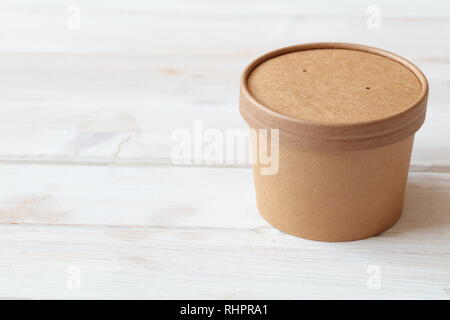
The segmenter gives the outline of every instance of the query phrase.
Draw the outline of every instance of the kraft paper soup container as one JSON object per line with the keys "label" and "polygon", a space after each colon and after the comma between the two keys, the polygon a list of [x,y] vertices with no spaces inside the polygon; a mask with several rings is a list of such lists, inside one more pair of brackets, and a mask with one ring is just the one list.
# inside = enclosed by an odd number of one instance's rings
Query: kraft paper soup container
{"label": "kraft paper soup container", "polygon": [[[299,237],[323,241],[347,241],[361,239],[376,235],[388,229],[399,219],[402,211],[406,182],[415,132],[420,128],[425,118],[428,90],[427,79],[418,68],[403,58],[386,51],[362,45],[339,43],[313,43],[284,48],[270,52],[256,59],[245,70],[241,78],[240,113],[254,132],[270,132],[267,139],[264,135],[254,134],[252,142],[257,158],[253,166],[257,205],[261,215],[271,224],[280,230]],[[278,170],[264,173],[267,162],[260,159],[260,141],[266,139],[272,162],[278,158]],[[279,137],[278,149],[272,149],[276,141],[277,133]]]}

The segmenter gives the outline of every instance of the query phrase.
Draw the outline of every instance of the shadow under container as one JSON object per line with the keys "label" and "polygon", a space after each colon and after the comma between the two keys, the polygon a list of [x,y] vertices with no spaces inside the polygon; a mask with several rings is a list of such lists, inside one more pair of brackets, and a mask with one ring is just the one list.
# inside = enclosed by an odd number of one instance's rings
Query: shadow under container
{"label": "shadow under container", "polygon": [[[428,90],[427,80],[421,71],[405,59],[386,51],[362,45],[339,43],[313,43],[284,48],[265,54],[251,63],[245,70],[241,78],[240,113],[252,129],[279,129],[279,166],[277,174],[264,175],[261,170],[264,166],[258,159],[253,166],[257,205],[260,214],[273,226],[287,233],[307,239],[323,241],[346,241],[362,239],[382,233],[394,224],[401,215],[415,131],[420,128],[425,118]],[[257,140],[252,140],[254,148]]]}

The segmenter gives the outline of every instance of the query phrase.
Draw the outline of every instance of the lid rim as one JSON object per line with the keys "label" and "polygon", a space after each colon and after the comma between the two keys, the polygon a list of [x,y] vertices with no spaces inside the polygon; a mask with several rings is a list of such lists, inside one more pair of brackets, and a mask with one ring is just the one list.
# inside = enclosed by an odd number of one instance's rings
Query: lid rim
{"label": "lid rim", "polygon": [[[347,134],[345,138],[346,142],[358,144],[358,136],[374,137],[391,130],[393,135],[398,131],[405,130],[405,121],[410,123],[409,128],[409,134],[415,133],[420,127],[423,122],[426,110],[426,105],[429,88],[425,75],[411,62],[393,53],[380,49],[359,44],[326,42],[320,42],[296,45],[282,48],[267,53],[257,58],[246,67],[240,79],[240,109],[243,117],[251,127],[253,121],[259,121],[258,127],[264,124],[268,128],[275,128],[280,129],[280,138],[283,133],[283,128],[287,128],[291,137],[297,130],[300,142],[294,143],[300,146],[307,145],[311,147],[311,143],[303,143],[308,137],[316,141],[313,146],[324,142],[328,143],[344,132],[354,132],[355,136],[352,138],[351,134]],[[334,123],[320,122],[296,118],[278,112],[257,101],[248,88],[248,77],[257,66],[268,60],[281,55],[293,52],[313,49],[346,49],[367,52],[387,58],[399,63],[412,72],[417,78],[421,85],[421,94],[407,109],[384,118],[351,123],[339,122]],[[386,139],[380,139],[377,144],[376,138],[372,143],[373,147],[386,145]],[[325,146],[318,146],[318,149],[324,149]],[[355,146],[355,149],[361,149],[361,146]],[[370,148],[370,145],[363,148]],[[423,113],[423,117],[419,115]]]}

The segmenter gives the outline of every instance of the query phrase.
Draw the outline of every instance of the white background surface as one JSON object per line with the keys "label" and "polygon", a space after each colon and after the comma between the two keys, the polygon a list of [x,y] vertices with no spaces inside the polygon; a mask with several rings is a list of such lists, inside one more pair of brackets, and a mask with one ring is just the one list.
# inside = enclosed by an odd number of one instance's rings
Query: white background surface
{"label": "white background surface", "polygon": [[[0,6],[0,298],[214,298],[225,299],[268,298],[427,298],[450,299],[450,2],[446,1],[196,1],[100,1],[2,0]],[[383,48],[404,56],[420,67],[428,77],[431,89],[426,123],[416,137],[403,217],[394,227],[380,236],[362,241],[343,243],[323,243],[294,238],[275,230],[260,218],[255,207],[251,172],[249,166],[174,166],[169,155],[174,144],[170,137],[176,128],[192,129],[193,121],[200,120],[206,128],[246,128],[237,110],[239,76],[245,65],[262,53],[283,46],[316,41],[356,42]],[[75,9],[81,9],[80,29],[70,25]],[[379,29],[373,27],[373,7],[381,12]]]}

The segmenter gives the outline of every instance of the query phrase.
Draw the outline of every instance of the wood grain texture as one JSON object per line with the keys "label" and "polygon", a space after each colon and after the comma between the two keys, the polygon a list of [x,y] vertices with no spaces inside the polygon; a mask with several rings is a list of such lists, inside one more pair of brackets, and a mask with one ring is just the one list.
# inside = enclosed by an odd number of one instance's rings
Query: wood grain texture
{"label": "wood grain texture", "polygon": [[[0,103],[2,114],[0,121],[0,160],[9,161],[100,163],[170,163],[170,152],[174,144],[169,138],[176,128],[190,129],[194,121],[201,120],[206,128],[246,128],[237,111],[238,80],[243,67],[256,56],[278,47],[312,41],[342,41],[368,44],[391,50],[412,60],[428,75],[431,88],[427,123],[416,140],[413,167],[445,167],[449,162],[450,111],[447,107],[450,95],[450,42],[440,30],[450,30],[450,20],[434,17],[418,18],[398,18],[396,9],[387,4],[380,30],[367,29],[365,6],[348,5],[345,10],[358,9],[359,15],[313,15],[314,7],[300,5],[298,10],[312,16],[291,17],[286,8],[294,3],[289,1],[276,7],[280,12],[274,15],[248,15],[251,4],[243,5],[241,16],[230,10],[221,11],[215,5],[176,11],[170,6],[146,5],[138,1],[133,7],[145,10],[126,10],[117,3],[108,9],[95,1],[80,3],[81,15],[80,29],[66,29],[67,5],[47,3],[42,7],[5,2],[2,12],[2,29],[0,47],[0,86]],[[412,34],[421,41],[397,41]],[[429,37],[428,34],[442,34],[442,38]],[[127,141],[118,153],[118,146]]]}
{"label": "wood grain texture", "polygon": [[[19,173],[10,169],[9,190],[29,196],[11,197],[1,203],[0,248],[0,297],[43,298],[216,298],[224,299],[253,298],[449,298],[450,278],[450,174],[412,173],[409,181],[403,217],[394,227],[380,236],[367,240],[344,243],[323,243],[294,238],[269,227],[258,215],[253,205],[250,169],[156,168],[114,168],[78,167],[30,166],[27,173],[22,164],[19,168],[24,178],[34,171],[35,184],[26,186],[19,181],[12,183]],[[73,267],[80,270],[80,287],[74,290],[67,286]],[[380,272],[380,289],[372,289],[367,285],[373,267]],[[140,179],[146,182],[146,192],[136,190]],[[49,181],[66,172],[58,183]],[[2,167],[2,177],[9,170]],[[50,174],[43,174],[49,170],[57,170]],[[86,181],[76,181],[77,175]]]}
{"label": "wood grain texture", "polygon": [[[103,166],[27,165],[3,164],[0,168],[2,197],[0,203],[0,224],[61,224],[127,226],[141,226],[207,228],[260,228],[269,226],[258,214],[255,205],[253,179],[251,170],[244,168],[167,167],[155,166],[137,167],[119,166],[115,167]],[[450,175],[441,173],[413,173],[409,174],[405,205],[405,215],[410,215],[416,222],[420,224],[431,216],[439,220],[450,217]]]}
{"label": "wood grain texture", "polygon": [[[274,1],[263,0],[215,2],[202,0],[134,1],[67,0],[61,1],[1,0],[0,8],[0,298],[138,298],[218,298],[222,299],[293,298],[428,298],[450,299],[450,10],[449,1],[376,1],[381,13],[380,30],[367,28],[368,8],[373,1]],[[195,121],[200,121],[205,129],[242,129],[246,128],[237,111],[239,76],[245,65],[258,55],[278,47],[315,41],[337,41],[361,43],[393,51],[416,63],[428,77],[431,89],[426,123],[416,137],[403,217],[394,227],[380,236],[362,241],[343,243],[321,243],[294,238],[275,230],[260,218],[255,207],[251,171],[246,164],[174,166],[171,153],[176,142],[171,138],[175,129],[192,130]],[[80,28],[67,28],[68,9],[74,5],[81,10]],[[377,289],[368,285],[373,270],[379,271],[381,288]],[[75,270],[80,276],[80,288],[69,285]]]}
{"label": "wood grain texture", "polygon": [[[40,298],[156,298],[250,299],[337,298],[428,298],[449,299],[450,278],[449,274],[450,262],[448,217],[444,223],[428,218],[429,232],[419,231],[409,223],[403,222],[382,236],[363,241],[343,243],[319,243],[295,238],[278,232],[271,228],[253,229],[241,229],[163,228],[87,227],[31,225],[19,225],[15,227],[0,226],[0,240],[5,249],[1,251],[0,275],[1,297]],[[372,269],[376,267],[380,275],[380,288],[375,290],[368,283]],[[74,288],[68,285],[75,267],[79,273],[79,287]]]}

